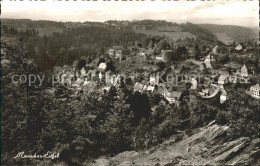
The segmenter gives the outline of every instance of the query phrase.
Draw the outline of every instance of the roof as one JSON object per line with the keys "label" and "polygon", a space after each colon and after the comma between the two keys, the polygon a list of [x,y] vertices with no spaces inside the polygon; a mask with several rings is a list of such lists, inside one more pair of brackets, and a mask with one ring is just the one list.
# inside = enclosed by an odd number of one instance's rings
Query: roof
{"label": "roof", "polygon": [[122,46],[112,46],[112,48],[116,50],[121,50],[125,48]]}
{"label": "roof", "polygon": [[241,71],[243,69],[245,69],[247,70],[247,66],[245,64],[241,67]]}
{"label": "roof", "polygon": [[203,89],[202,92],[207,93],[209,93],[209,89]]}
{"label": "roof", "polygon": [[161,53],[174,52],[171,50],[161,50]]}
{"label": "roof", "polygon": [[100,69],[105,70],[107,66],[106,63],[100,63],[98,67],[98,69]]}
{"label": "roof", "polygon": [[152,91],[156,88],[154,86],[150,86],[150,84],[147,88],[148,91]]}
{"label": "roof", "polygon": [[138,54],[140,55],[138,56],[143,56],[147,54],[142,52]]}
{"label": "roof", "polygon": [[225,80],[227,77],[227,75],[220,75],[220,78],[219,76],[218,81],[225,81]]}
{"label": "roof", "polygon": [[168,93],[167,96],[167,97],[171,98],[175,98],[179,99],[182,93],[181,92],[173,91],[172,93]]}
{"label": "roof", "polygon": [[162,60],[162,56],[156,56],[156,59],[161,60]]}
{"label": "roof", "polygon": [[256,88],[254,89],[260,90],[260,87],[259,82],[258,84],[251,86],[251,88]]}

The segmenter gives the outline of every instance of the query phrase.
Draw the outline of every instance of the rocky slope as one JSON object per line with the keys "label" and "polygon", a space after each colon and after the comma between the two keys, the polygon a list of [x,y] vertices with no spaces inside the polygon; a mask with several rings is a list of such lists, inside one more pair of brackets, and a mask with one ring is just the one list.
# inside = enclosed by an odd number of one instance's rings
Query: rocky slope
{"label": "rocky slope", "polygon": [[221,126],[216,124],[213,122],[206,126],[202,128],[194,134],[190,136],[186,136],[180,141],[174,141],[176,140],[174,136],[172,138],[157,146],[147,150],[138,152],[134,151],[129,151],[123,152],[113,157],[101,157],[97,159],[90,163],[86,162],[85,165],[99,166],[116,165],[126,166],[129,165],[143,165],[152,166],[150,165],[158,166],[165,165],[163,166],[178,165],[186,165],[190,164],[197,165],[203,165],[207,164],[216,165],[228,164],[233,165],[244,165],[246,164],[259,165],[260,163],[259,157],[260,153],[259,145],[260,139],[251,140],[247,137],[243,137],[235,139],[231,139],[225,132],[230,128],[227,126]]}

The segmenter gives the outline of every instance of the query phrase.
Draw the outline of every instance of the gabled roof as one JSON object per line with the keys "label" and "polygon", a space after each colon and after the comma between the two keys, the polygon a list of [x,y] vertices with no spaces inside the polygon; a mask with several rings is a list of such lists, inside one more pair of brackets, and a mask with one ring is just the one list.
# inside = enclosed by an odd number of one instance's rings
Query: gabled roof
{"label": "gabled roof", "polygon": [[143,89],[144,85],[138,82],[136,82],[134,86],[134,90],[139,91]]}
{"label": "gabled roof", "polygon": [[106,63],[100,63],[98,67],[98,69],[100,69],[105,70],[107,66]]}
{"label": "gabled roof", "polygon": [[241,70],[248,70],[246,65],[244,64],[241,68]]}
{"label": "gabled roof", "polygon": [[181,92],[173,91],[172,93],[168,93],[167,96],[167,97],[171,98],[175,98],[179,99],[180,98],[182,93]]}
{"label": "gabled roof", "polygon": [[148,92],[149,91],[154,91],[155,87],[150,85],[147,87]]}
{"label": "gabled roof", "polygon": [[256,85],[251,86],[251,88],[256,88],[254,89],[260,90],[260,86],[258,82]]}
{"label": "gabled roof", "polygon": [[227,77],[227,75],[220,75],[220,78],[219,76],[218,81],[225,81],[225,80]]}
{"label": "gabled roof", "polygon": [[125,48],[122,46],[112,46],[112,49],[119,50],[121,50]]}

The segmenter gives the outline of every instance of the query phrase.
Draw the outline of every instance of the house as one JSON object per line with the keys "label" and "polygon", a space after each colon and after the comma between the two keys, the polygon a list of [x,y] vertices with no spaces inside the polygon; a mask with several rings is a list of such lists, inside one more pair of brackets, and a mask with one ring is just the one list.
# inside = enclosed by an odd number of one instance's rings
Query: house
{"label": "house", "polygon": [[106,75],[106,84],[110,84],[115,85],[116,83],[116,76],[114,73],[113,75],[109,76],[111,75],[107,76],[109,75]]}
{"label": "house", "polygon": [[240,72],[241,77],[247,78],[249,75],[248,73],[248,69],[246,65],[243,65],[241,69],[241,74]]}
{"label": "house", "polygon": [[155,74],[151,74],[153,75],[150,75],[150,80],[148,81],[152,84],[158,84],[159,83],[159,79]]}
{"label": "house", "polygon": [[123,50],[124,48],[125,47],[118,45],[120,46],[112,46],[112,49],[117,50]]}
{"label": "house", "polygon": [[99,80],[101,83],[103,79],[104,78],[102,72],[100,70],[99,76],[98,74]]}
{"label": "house", "polygon": [[142,89],[142,91],[147,91],[148,86],[146,85],[144,85]]}
{"label": "house", "polygon": [[54,66],[53,70],[54,72],[54,74],[60,75],[63,71],[62,67],[58,66]]}
{"label": "house", "polygon": [[[227,93],[221,93],[220,98],[220,103],[223,104],[227,99]],[[223,91],[222,90],[222,92],[223,92]]]}
{"label": "house", "polygon": [[257,74],[255,65],[253,64],[245,64],[248,70],[248,74],[251,75],[256,75]]}
{"label": "house", "polygon": [[138,82],[136,82],[134,86],[134,91],[137,91],[142,92],[142,90],[144,86],[144,85]]}
{"label": "house", "polygon": [[218,54],[217,53],[218,46],[215,46],[212,50],[213,55],[214,54]]}
{"label": "house", "polygon": [[239,78],[235,75],[230,75],[228,81],[231,83],[237,83],[238,79]]}
{"label": "house", "polygon": [[121,50],[116,50],[115,55],[116,58],[118,58],[122,57],[122,50],[120,49]]}
{"label": "house", "polygon": [[201,95],[205,96],[209,96],[209,89],[202,89],[202,91],[198,93]]}
{"label": "house", "polygon": [[88,70],[87,67],[86,68],[85,66],[80,69],[80,74],[81,76],[85,76],[86,75]]}
{"label": "house", "polygon": [[166,93],[168,93],[168,91],[165,84],[161,83],[159,83],[158,86],[158,93],[164,96],[165,96]]}
{"label": "house", "polygon": [[155,88],[155,86],[149,85],[148,84],[147,91],[149,91],[154,92]]}
{"label": "house", "polygon": [[98,67],[98,68],[100,71],[104,71],[105,70],[107,66],[106,63],[100,63]]}
{"label": "house", "polygon": [[109,48],[108,53],[110,57],[114,57],[115,55],[115,50],[114,49],[110,49]]}
{"label": "house", "polygon": [[139,53],[138,54],[138,55],[143,57],[144,56],[147,54],[145,52],[141,52]]}
{"label": "house", "polygon": [[228,83],[229,79],[228,81],[228,76],[226,75],[220,75],[220,77],[218,79],[218,83],[219,85],[223,85],[227,83]]}
{"label": "house", "polygon": [[211,68],[212,69],[213,68],[211,64],[211,62],[214,62],[215,60],[214,56],[210,54],[207,56],[206,57],[204,61],[204,65],[205,63],[206,68]]}
{"label": "house", "polygon": [[250,89],[249,94],[253,97],[259,99],[260,99],[260,87],[259,82],[258,84],[251,86]]}
{"label": "house", "polygon": [[192,83],[191,89],[195,90],[196,89],[197,89],[198,82],[197,81],[195,78],[191,78],[191,85]]}
{"label": "house", "polygon": [[180,92],[174,91],[170,93],[167,93],[165,96],[166,100],[170,101],[168,102],[172,104],[173,103],[177,104],[178,106],[179,104],[179,100],[181,96],[182,93]]}
{"label": "house", "polygon": [[163,61],[163,57],[159,55],[158,57],[157,55],[155,59],[158,61]]}
{"label": "house", "polygon": [[77,88],[81,87],[80,86],[84,84],[84,80],[80,78],[76,78],[78,79],[74,81],[76,82],[73,82],[72,87]]}
{"label": "house", "polygon": [[235,48],[235,50],[239,51],[243,50],[243,46],[240,42]]}
{"label": "house", "polygon": [[173,51],[171,50],[161,50],[162,58],[163,62],[167,63],[171,61],[173,56]]}
{"label": "house", "polygon": [[104,86],[103,89],[103,93],[109,92],[111,88],[111,86]]}

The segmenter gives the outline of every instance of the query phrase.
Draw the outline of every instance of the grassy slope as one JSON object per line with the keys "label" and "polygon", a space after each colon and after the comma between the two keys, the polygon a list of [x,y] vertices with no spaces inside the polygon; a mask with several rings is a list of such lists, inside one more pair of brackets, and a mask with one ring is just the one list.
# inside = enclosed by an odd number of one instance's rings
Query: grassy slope
{"label": "grassy slope", "polygon": [[135,30],[136,33],[140,33],[148,35],[152,35],[165,36],[175,41],[179,39],[190,38],[194,38],[198,37],[202,38],[207,39],[217,40],[216,36],[208,30],[206,29],[191,23],[188,23],[184,24],[167,26],[158,26],[154,29],[144,30]]}
{"label": "grassy slope", "polygon": [[231,25],[226,25],[208,24],[196,24],[203,28],[208,30],[215,34],[218,38],[220,40],[225,43],[234,41],[239,42],[244,42],[242,41],[258,38],[258,34],[256,29],[253,29],[239,26]]}
{"label": "grassy slope", "polygon": [[171,26],[159,26],[155,28],[157,29],[151,30],[133,30],[137,33],[140,33],[148,35],[153,35],[164,36],[168,37],[173,40],[175,41],[179,39],[183,39],[187,37],[188,38],[195,38],[197,37],[193,34],[189,32],[183,32],[183,30],[182,28],[178,26],[173,25]]}

